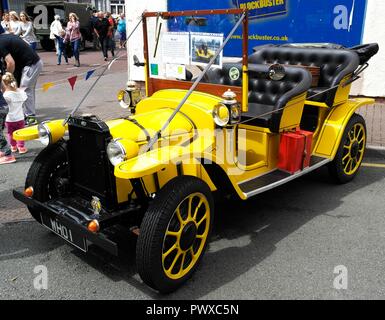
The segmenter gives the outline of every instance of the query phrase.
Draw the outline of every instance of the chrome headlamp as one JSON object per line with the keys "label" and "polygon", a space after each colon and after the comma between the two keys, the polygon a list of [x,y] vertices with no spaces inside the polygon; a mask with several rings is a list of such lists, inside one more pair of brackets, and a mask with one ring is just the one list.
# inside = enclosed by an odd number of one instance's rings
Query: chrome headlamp
{"label": "chrome headlamp", "polygon": [[110,142],[107,146],[107,154],[109,159],[113,166],[116,166],[125,161],[137,156],[139,152],[139,147],[136,142],[129,139],[122,138],[118,138]]}
{"label": "chrome headlamp", "polygon": [[120,107],[124,109],[128,109],[130,107],[131,103],[131,97],[126,90],[120,90],[118,94],[118,99]]}
{"label": "chrome headlamp", "polygon": [[124,146],[118,141],[121,139],[116,139],[112,141],[107,145],[107,154],[110,161],[113,166],[115,166],[125,161],[126,157],[126,152]]}
{"label": "chrome headlamp", "polygon": [[122,108],[126,109],[130,108],[132,113],[135,113],[135,109],[136,105],[140,102],[141,98],[141,92],[134,81],[128,81],[127,85],[127,89],[119,91],[118,96],[118,100]]}
{"label": "chrome headlamp", "polygon": [[236,94],[229,89],[229,90],[225,92],[222,96],[224,98],[221,103],[215,106],[213,112],[214,121],[218,126],[223,127],[230,125],[234,125],[240,122],[241,118],[241,106],[236,99]]}
{"label": "chrome headlamp", "polygon": [[230,118],[230,114],[229,110],[226,105],[220,103],[216,105],[213,110],[213,117],[215,124],[221,127],[225,127],[229,122]]}
{"label": "chrome headlamp", "polygon": [[49,128],[45,123],[42,123],[38,125],[38,132],[39,140],[43,145],[47,146],[51,143],[52,139],[52,135],[51,132]]}

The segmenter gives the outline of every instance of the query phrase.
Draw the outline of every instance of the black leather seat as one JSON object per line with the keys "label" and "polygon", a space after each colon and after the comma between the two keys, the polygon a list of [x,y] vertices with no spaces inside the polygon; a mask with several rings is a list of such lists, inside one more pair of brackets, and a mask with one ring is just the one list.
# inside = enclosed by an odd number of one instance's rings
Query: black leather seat
{"label": "black leather seat", "polygon": [[[284,110],[278,110],[284,107],[293,98],[305,92],[310,88],[311,82],[311,75],[306,69],[286,66],[285,69],[285,76],[282,80],[276,81],[270,79],[268,75],[269,69],[269,65],[261,65],[249,64],[249,93],[248,97],[249,107],[249,111],[242,114],[243,120],[250,120],[249,124],[268,128],[273,132],[279,132],[281,118]],[[224,64],[222,69],[216,68],[208,71],[203,81],[209,83],[236,86],[242,86],[242,64]],[[239,77],[238,79],[229,77],[232,68],[237,68]]]}
{"label": "black leather seat", "polygon": [[[359,67],[359,57],[355,52],[348,50],[342,50],[323,48],[309,48],[287,47],[264,46],[256,48],[256,52],[249,56],[249,63],[254,64],[272,64],[277,63],[281,64],[294,65],[315,66],[320,68],[320,75],[318,87],[311,89],[308,96],[310,96],[338,85],[344,77],[354,72]],[[329,107],[333,106],[337,89],[333,89],[321,95],[318,95],[310,100],[325,102]]]}
{"label": "black leather seat", "polygon": [[[210,68],[202,80],[202,82],[231,86],[242,86],[242,65],[239,63],[227,63],[223,64],[222,68]],[[230,71],[235,67],[238,71],[238,78],[233,78],[233,80],[230,76]]]}

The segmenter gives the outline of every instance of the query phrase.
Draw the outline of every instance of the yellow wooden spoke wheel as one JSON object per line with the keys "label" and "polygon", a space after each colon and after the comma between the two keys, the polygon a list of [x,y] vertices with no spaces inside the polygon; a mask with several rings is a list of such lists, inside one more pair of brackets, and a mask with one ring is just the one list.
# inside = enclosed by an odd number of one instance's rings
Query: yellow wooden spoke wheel
{"label": "yellow wooden spoke wheel", "polygon": [[350,120],[346,128],[338,151],[334,160],[329,167],[329,170],[333,178],[339,183],[345,183],[350,181],[355,177],[359,170],[364,156],[366,144],[366,128],[364,119],[360,115],[354,114]]}
{"label": "yellow wooden spoke wheel", "polygon": [[162,188],[147,211],[143,219],[137,244],[137,260],[138,272],[145,283],[160,292],[169,292],[173,291],[188,279],[193,273],[199,264],[207,246],[213,220],[213,200],[211,192],[206,183],[197,178],[189,176],[182,176],[173,179]]}
{"label": "yellow wooden spoke wheel", "polygon": [[172,279],[178,279],[187,274],[196,263],[206,243],[210,225],[210,209],[207,198],[201,193],[195,193],[186,197],[176,209],[165,234],[162,255],[162,262],[165,274]]}
{"label": "yellow wooden spoke wheel", "polygon": [[366,142],[365,128],[362,123],[356,123],[348,133],[346,141],[344,145],[343,152],[342,164],[345,174],[350,175],[354,174],[358,169],[362,161],[364,154]]}

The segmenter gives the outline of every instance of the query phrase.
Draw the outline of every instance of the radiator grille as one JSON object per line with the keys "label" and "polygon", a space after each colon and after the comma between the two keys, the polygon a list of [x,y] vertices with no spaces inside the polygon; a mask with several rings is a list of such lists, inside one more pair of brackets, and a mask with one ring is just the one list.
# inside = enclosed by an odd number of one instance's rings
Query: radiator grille
{"label": "radiator grille", "polygon": [[95,195],[101,200],[102,204],[107,210],[114,209],[117,203],[115,178],[113,172],[114,169],[110,162],[106,153],[106,148],[111,138],[108,127],[105,123],[95,117],[72,117],[69,122],[69,137],[68,152],[70,177],[70,181],[74,190],[91,199]]}

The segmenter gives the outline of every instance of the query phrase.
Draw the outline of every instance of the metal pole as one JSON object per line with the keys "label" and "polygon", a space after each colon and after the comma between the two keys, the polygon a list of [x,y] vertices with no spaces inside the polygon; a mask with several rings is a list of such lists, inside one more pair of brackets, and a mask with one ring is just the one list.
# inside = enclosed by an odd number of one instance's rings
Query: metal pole
{"label": "metal pole", "polygon": [[217,51],[214,56],[201,73],[196,80],[190,89],[174,111],[170,117],[163,126],[156,134],[155,136],[151,138],[148,144],[144,150],[145,153],[150,150],[161,136],[162,132],[167,128],[170,123],[183,106],[193,92],[196,88],[206,73],[213,64],[230,39],[242,22],[246,15],[246,13],[244,12],[227,37],[223,43]]}
{"label": "metal pole", "polygon": [[[83,97],[79,103],[70,113],[65,119],[63,122],[63,126],[65,126],[68,122],[69,118],[75,114],[86,99],[92,91],[101,78],[114,62],[119,59],[120,55],[113,60],[109,63],[106,66],[103,71],[98,77]],[[142,21],[142,19],[141,18],[134,28],[127,38],[125,43],[126,43],[136,30],[139,26]]]}

